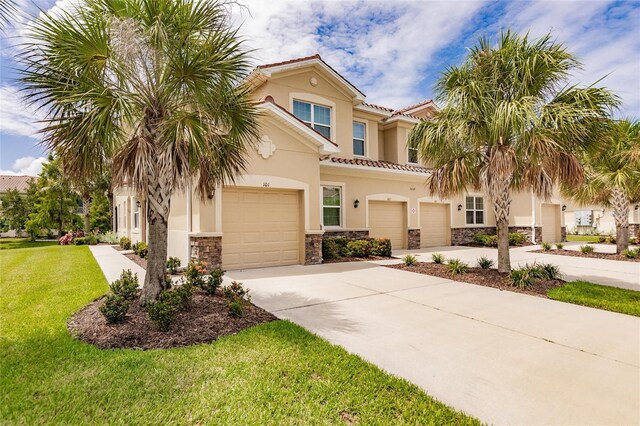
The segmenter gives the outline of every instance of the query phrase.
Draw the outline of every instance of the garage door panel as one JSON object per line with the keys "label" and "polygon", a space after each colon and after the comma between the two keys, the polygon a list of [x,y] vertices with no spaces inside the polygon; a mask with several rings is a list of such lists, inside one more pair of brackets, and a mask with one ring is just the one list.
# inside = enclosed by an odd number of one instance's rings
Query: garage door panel
{"label": "garage door panel", "polygon": [[381,202],[373,201],[369,203],[369,233],[372,238],[387,238],[391,240],[392,248],[397,249],[405,248],[405,214],[404,203],[398,202]]}
{"label": "garage door panel", "polygon": [[420,207],[421,243],[421,247],[445,246],[450,244],[450,223],[449,225],[450,208],[448,204],[430,203],[422,203]]}
{"label": "garage door panel", "polygon": [[542,236],[543,242],[549,242],[551,243],[560,241],[559,233],[560,235],[559,228],[559,205],[543,204],[542,207]]}
{"label": "garage door panel", "polygon": [[222,253],[223,267],[228,269],[251,268],[294,264],[299,263],[301,230],[299,196],[297,191],[285,191],[266,189],[224,189],[223,194],[223,213],[222,218],[223,226]]}

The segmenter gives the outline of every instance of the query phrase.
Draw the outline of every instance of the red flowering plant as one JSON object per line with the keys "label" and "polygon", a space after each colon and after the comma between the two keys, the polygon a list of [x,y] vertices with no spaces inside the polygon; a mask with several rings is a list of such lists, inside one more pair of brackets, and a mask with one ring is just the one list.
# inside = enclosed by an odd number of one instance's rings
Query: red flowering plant
{"label": "red flowering plant", "polygon": [[72,231],[59,238],[58,243],[59,241],[59,245],[69,245],[73,243],[75,238],[83,237],[84,233],[81,231]]}
{"label": "red flowering plant", "polygon": [[185,274],[188,282],[195,286],[201,286],[204,282],[204,278],[208,271],[205,263],[201,261],[194,260],[189,263],[186,269]]}

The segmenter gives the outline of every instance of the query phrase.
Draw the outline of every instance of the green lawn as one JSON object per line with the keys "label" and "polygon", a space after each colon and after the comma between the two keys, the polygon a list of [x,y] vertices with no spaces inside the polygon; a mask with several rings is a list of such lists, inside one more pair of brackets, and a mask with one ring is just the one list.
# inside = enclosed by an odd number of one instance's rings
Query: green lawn
{"label": "green lawn", "polygon": [[107,284],[87,246],[31,246],[26,244],[28,248],[5,250],[0,253],[1,280],[0,285],[0,387],[3,393],[0,414],[3,424],[189,424],[285,425],[290,424],[349,424],[352,420],[359,424],[478,424],[477,420],[459,413],[429,397],[415,386],[385,373],[376,367],[286,321],[278,321],[253,328],[210,344],[167,350],[140,351],[130,350],[101,350],[73,339],[66,330],[65,322],[71,314],[107,290]]}
{"label": "green lawn", "polygon": [[37,247],[41,247],[53,245],[58,245],[57,241],[31,241],[26,238],[0,238],[0,250],[7,249],[26,248]]}
{"label": "green lawn", "polygon": [[640,316],[640,292],[636,291],[600,285],[582,281],[567,282],[564,286],[548,291],[548,297],[555,300],[592,307],[635,316]]}
{"label": "green lawn", "polygon": [[567,241],[589,242],[598,243],[600,236],[583,235],[567,235],[566,238]]}

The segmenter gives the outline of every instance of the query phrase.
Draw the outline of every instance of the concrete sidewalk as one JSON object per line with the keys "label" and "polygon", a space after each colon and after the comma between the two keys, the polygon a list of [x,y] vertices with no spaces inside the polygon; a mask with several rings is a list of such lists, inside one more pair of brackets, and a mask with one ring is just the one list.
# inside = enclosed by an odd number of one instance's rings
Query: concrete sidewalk
{"label": "concrete sidewalk", "polygon": [[109,284],[119,278],[123,270],[130,269],[132,272],[137,273],[140,286],[144,283],[145,277],[145,270],[134,262],[123,255],[123,253],[108,245],[97,245],[93,246],[88,246],[97,262],[102,270]]}
{"label": "concrete sidewalk", "polygon": [[412,381],[439,400],[492,424],[640,424],[640,318],[479,286],[382,267],[372,261],[312,266],[298,266],[227,272],[227,278],[242,281],[251,289],[253,302],[282,318],[290,320],[395,374]]}
{"label": "concrete sidewalk", "polygon": [[[565,280],[569,281],[576,280],[583,280],[599,284],[624,288],[640,291],[640,262],[635,262],[590,258],[584,258],[531,252],[541,248],[537,246],[518,247],[510,249],[512,267],[539,262],[549,263],[559,266]],[[452,246],[395,251],[393,255],[399,257],[406,254],[415,254],[422,261],[431,261],[431,254],[437,252],[441,253],[448,258],[458,258],[475,267],[478,257],[484,256],[497,261],[497,249],[491,248]],[[568,249],[583,243],[566,243]]]}

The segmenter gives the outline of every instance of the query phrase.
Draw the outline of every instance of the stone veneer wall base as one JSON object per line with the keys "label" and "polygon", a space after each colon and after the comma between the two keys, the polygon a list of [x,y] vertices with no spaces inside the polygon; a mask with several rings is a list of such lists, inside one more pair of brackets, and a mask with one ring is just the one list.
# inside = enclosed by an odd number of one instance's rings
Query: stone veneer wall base
{"label": "stone veneer wall base", "polygon": [[222,237],[218,236],[190,236],[191,260],[196,260],[204,262],[210,268],[220,268],[222,265],[221,252],[222,254]]}
{"label": "stone veneer wall base", "polygon": [[322,246],[323,234],[305,234],[305,265],[314,265],[323,263],[322,250]]}
{"label": "stone veneer wall base", "polygon": [[421,239],[421,235],[419,227],[418,229],[409,229],[408,232],[408,248],[409,250],[418,249],[420,248]]}
{"label": "stone veneer wall base", "polygon": [[[496,234],[496,227],[471,227],[467,228],[451,228],[451,237],[452,245],[461,245],[473,243],[473,239],[476,234]],[[531,241],[531,237],[532,231],[530,226],[509,226],[509,233],[520,233],[526,235],[528,240]],[[536,225],[535,230],[535,234],[536,242],[539,243],[542,239],[542,227]],[[563,241],[566,240],[566,227],[562,227],[560,232],[565,232]]]}

